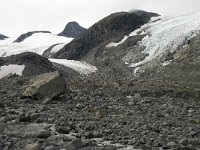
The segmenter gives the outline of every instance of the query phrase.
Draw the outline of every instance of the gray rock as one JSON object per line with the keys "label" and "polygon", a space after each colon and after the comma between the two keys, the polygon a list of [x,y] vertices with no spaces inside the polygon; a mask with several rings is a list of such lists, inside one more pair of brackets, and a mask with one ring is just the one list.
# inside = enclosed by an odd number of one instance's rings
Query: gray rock
{"label": "gray rock", "polygon": [[45,138],[45,139],[51,136],[51,132],[46,130],[40,130],[42,131],[38,131],[35,136],[35,137],[40,138]]}
{"label": "gray rock", "polygon": [[30,85],[28,86],[23,94],[24,97],[32,97],[32,98],[40,100],[41,99],[48,99],[53,98],[61,94],[65,91],[66,86],[64,78],[56,71],[55,72],[47,73],[43,74],[31,79],[30,81]]}
{"label": "gray rock", "polygon": [[56,130],[58,133],[65,134],[69,134],[70,132],[70,128],[59,126],[57,128],[56,126]]}
{"label": "gray rock", "polygon": [[108,145],[104,147],[104,150],[117,150],[117,147],[112,145]]}
{"label": "gray rock", "polygon": [[38,143],[32,143],[34,144],[29,144],[23,149],[28,150],[42,150],[42,148],[40,144]]}
{"label": "gray rock", "polygon": [[48,146],[43,150],[57,150],[59,149],[53,146]]}
{"label": "gray rock", "polygon": [[178,144],[172,141],[172,142],[167,143],[167,147],[170,148],[175,148],[179,145]]}
{"label": "gray rock", "polygon": [[0,134],[2,134],[4,132],[6,125],[5,123],[0,123]]}
{"label": "gray rock", "polygon": [[76,139],[72,141],[69,145],[69,147],[77,149],[83,148],[84,146],[84,145],[81,139]]}

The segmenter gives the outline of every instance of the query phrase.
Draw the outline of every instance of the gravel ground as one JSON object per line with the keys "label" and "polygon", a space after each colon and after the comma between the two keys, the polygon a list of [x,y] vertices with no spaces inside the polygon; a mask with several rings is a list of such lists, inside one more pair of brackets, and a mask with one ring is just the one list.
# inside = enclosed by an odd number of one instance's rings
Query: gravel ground
{"label": "gravel ground", "polygon": [[66,78],[70,91],[53,100],[47,101],[34,100],[29,98],[22,99],[21,95],[29,81],[29,77],[22,77],[14,76],[1,79],[0,90],[0,145],[1,149],[24,149],[22,148],[30,149],[30,146],[40,149],[47,149],[50,147],[56,149],[82,149],[86,150],[93,149],[107,149],[107,150],[122,149],[196,149],[200,148],[200,116],[199,101],[191,98],[187,99],[176,98],[168,94],[159,97],[151,96],[143,96],[144,94],[135,92],[128,85],[120,84],[123,80],[112,79],[107,81],[109,77],[94,74],[89,76],[79,76]]}

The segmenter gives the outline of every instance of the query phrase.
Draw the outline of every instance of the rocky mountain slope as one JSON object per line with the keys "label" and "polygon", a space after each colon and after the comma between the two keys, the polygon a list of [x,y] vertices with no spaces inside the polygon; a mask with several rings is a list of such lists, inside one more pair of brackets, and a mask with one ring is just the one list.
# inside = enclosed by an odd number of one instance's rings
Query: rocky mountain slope
{"label": "rocky mountain slope", "polygon": [[76,22],[69,22],[65,27],[65,28],[62,32],[57,35],[62,36],[68,37],[75,38],[82,34],[82,33],[86,32],[87,29],[86,29],[82,27]]}
{"label": "rocky mountain slope", "polygon": [[[45,52],[43,56],[32,53],[24,53],[0,59],[0,74],[8,75],[0,78],[0,149],[6,149],[47,150],[51,149],[84,150],[92,149],[105,150],[164,149],[200,149],[200,130],[199,126],[200,108],[199,100],[200,96],[200,63],[199,59],[200,41],[200,17],[199,13],[175,17],[162,17],[156,14],[142,11],[136,11],[131,13],[122,12],[113,14],[99,21],[84,33],[66,45],[57,44]],[[45,58],[42,56],[55,58]]]}

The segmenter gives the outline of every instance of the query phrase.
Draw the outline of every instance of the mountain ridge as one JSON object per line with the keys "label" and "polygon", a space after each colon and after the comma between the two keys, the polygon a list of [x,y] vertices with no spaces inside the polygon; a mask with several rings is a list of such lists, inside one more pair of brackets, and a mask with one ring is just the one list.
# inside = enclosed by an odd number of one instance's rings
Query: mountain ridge
{"label": "mountain ridge", "polygon": [[5,40],[7,37],[8,39],[8,37],[2,34],[0,34],[0,40]]}
{"label": "mountain ridge", "polygon": [[15,43],[19,43],[23,41],[27,38],[31,36],[36,33],[48,33],[53,34],[49,31],[31,31],[20,35],[14,42]]}

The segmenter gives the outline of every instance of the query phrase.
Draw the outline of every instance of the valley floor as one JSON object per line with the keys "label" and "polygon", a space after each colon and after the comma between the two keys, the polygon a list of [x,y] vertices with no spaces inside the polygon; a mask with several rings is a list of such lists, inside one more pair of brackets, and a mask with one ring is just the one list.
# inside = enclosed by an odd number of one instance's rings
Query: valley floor
{"label": "valley floor", "polygon": [[[135,90],[134,85],[128,84],[127,79],[108,76],[99,73],[86,76],[70,76],[66,77],[68,92],[61,96],[53,100],[47,101],[41,101],[28,98],[22,100],[21,95],[30,78],[14,76],[1,79],[0,90],[0,149],[22,149],[27,145],[40,149],[44,148],[65,149],[69,150],[76,149],[88,150],[93,149],[98,150],[131,149],[129,150],[138,149],[198,149],[200,146],[200,100],[176,98],[169,94],[161,95],[149,94]],[[77,141],[77,138],[81,138],[83,141]]]}

